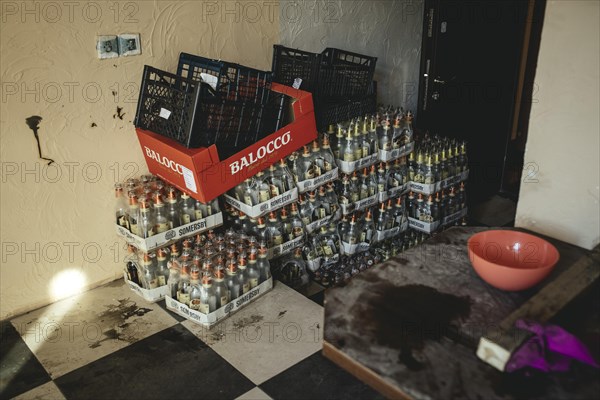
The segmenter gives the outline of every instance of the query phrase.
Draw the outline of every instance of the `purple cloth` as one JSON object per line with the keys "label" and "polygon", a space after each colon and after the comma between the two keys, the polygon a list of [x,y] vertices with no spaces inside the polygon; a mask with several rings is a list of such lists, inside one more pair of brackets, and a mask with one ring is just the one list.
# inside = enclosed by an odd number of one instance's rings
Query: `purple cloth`
{"label": "purple cloth", "polygon": [[535,322],[522,320],[518,320],[515,324],[517,328],[528,331],[535,335],[526,342],[513,354],[506,367],[506,372],[511,372],[528,366],[540,370],[547,372],[554,371],[564,372],[569,370],[571,360],[576,360],[599,369],[599,366],[593,358],[585,345],[574,336],[560,327],[555,325],[549,325],[543,326]]}

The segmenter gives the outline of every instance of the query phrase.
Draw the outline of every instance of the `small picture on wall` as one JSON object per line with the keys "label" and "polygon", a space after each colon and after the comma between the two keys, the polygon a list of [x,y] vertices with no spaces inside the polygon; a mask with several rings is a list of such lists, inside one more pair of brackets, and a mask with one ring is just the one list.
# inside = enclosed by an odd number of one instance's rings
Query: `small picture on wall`
{"label": "small picture on wall", "polygon": [[97,50],[98,58],[103,59],[107,59],[119,57],[119,45],[118,40],[116,35],[103,35],[97,37]]}

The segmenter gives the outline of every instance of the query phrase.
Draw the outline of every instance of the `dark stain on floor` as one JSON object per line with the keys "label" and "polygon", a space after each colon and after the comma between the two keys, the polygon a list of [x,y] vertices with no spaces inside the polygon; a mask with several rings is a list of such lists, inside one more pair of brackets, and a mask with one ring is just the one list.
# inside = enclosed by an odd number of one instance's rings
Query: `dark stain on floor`
{"label": "dark stain on floor", "polygon": [[89,345],[90,348],[96,348],[100,346],[102,342],[109,340],[116,340],[125,341],[131,343],[135,342],[137,338],[134,334],[136,329],[127,329],[131,324],[127,320],[133,317],[141,317],[154,310],[143,307],[138,307],[136,302],[128,299],[118,299],[118,304],[113,304],[105,305],[106,309],[98,315],[98,321],[109,328],[103,332],[104,338],[94,342]]}
{"label": "dark stain on floor", "polygon": [[263,316],[254,314],[253,316],[243,318],[233,323],[233,328],[237,330],[241,330],[247,326],[257,323],[263,320]]}
{"label": "dark stain on floor", "polygon": [[416,359],[413,352],[423,349],[427,340],[439,340],[444,336],[449,336],[454,330],[451,322],[461,319],[467,318],[470,312],[471,302],[470,297],[460,297],[450,294],[440,292],[428,286],[420,285],[395,286],[388,283],[383,283],[373,286],[373,290],[353,306],[352,314],[361,316],[361,325],[381,344],[387,345],[400,350],[399,361],[411,370],[419,370],[424,366]]}
{"label": "dark stain on floor", "polygon": [[117,107],[116,112],[117,113],[113,114],[113,119],[120,118],[118,119],[123,120],[123,118],[125,115],[125,113],[123,113],[123,108],[118,106]]}

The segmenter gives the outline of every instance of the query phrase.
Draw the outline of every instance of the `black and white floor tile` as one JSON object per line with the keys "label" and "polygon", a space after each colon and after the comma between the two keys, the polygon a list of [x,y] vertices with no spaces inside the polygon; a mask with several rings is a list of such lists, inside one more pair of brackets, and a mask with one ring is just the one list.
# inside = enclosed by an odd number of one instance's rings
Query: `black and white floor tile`
{"label": "black and white floor tile", "polygon": [[166,310],[163,303],[148,303],[129,290],[120,280],[104,286],[0,323],[0,399],[181,399],[192,398],[215,399],[277,399],[300,398],[304,399],[381,398],[377,393],[326,359],[321,355],[323,316],[323,288],[314,283],[301,294],[278,282],[271,291],[211,329],[205,329]]}

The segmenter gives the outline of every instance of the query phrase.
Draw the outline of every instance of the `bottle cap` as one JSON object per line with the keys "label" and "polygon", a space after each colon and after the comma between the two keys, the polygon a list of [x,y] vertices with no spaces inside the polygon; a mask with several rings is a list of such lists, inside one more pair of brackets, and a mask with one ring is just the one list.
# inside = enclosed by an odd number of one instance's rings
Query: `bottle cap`
{"label": "bottle cap", "polygon": [[280,212],[280,215],[282,219],[287,218],[288,214],[286,207],[283,207]]}
{"label": "bottle cap", "polygon": [[212,285],[212,278],[210,275],[204,274],[201,279],[201,284],[207,286]]}
{"label": "bottle cap", "polygon": [[159,260],[163,260],[166,259],[167,253],[165,249],[160,248],[157,253],[157,257]]}
{"label": "bottle cap", "polygon": [[264,217],[259,217],[257,221],[257,225],[259,226],[263,226],[264,228],[265,222]]}
{"label": "bottle cap", "polygon": [[160,192],[155,192],[153,195],[153,199],[155,207],[156,206],[161,206],[164,204],[162,198],[162,196]]}
{"label": "bottle cap", "polygon": [[318,141],[316,140],[315,139],[312,143],[312,151],[315,152],[319,151],[320,150]]}
{"label": "bottle cap", "polygon": [[277,220],[277,216],[275,212],[274,211],[270,211],[272,212],[269,212],[269,221],[271,221],[272,222]]}
{"label": "bottle cap", "polygon": [[129,196],[129,205],[132,206],[137,206],[138,204],[138,199],[136,195],[132,193]]}

